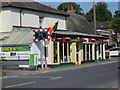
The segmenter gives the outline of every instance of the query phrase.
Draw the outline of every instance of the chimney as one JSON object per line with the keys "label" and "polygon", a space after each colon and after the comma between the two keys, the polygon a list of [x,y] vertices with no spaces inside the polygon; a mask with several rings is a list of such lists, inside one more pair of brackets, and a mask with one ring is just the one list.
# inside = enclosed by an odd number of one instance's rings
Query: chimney
{"label": "chimney", "polygon": [[51,5],[47,6],[50,7],[51,7]]}
{"label": "chimney", "polygon": [[67,13],[74,13],[74,9],[73,5],[68,5],[68,8]]}

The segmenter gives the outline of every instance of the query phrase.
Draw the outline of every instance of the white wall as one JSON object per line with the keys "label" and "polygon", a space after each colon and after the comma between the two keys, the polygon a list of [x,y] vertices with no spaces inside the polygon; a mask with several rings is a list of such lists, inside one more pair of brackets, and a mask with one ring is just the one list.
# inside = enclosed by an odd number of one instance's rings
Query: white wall
{"label": "white wall", "polygon": [[[65,16],[54,14],[40,12],[36,11],[28,10],[23,9],[25,10],[22,10],[22,15],[21,13],[22,21],[22,26],[25,27],[30,27],[39,28],[39,16],[42,17],[44,17],[43,22],[43,28],[47,28],[56,22],[59,21],[58,25],[58,29],[62,30],[66,30],[66,25]],[[13,8],[14,7],[10,8],[3,8],[2,13],[2,24],[3,22],[2,26],[2,30],[4,31],[0,31],[1,32],[7,32],[11,31],[13,26],[20,26],[20,10],[22,9],[17,8]],[[1,15],[0,17],[1,19]]]}
{"label": "white wall", "polygon": [[37,14],[28,10],[23,10],[22,13],[22,25],[26,27],[35,27],[39,28],[39,16],[37,15],[35,15]]}
{"label": "white wall", "polygon": [[[20,10],[21,9],[11,9],[10,7],[11,13],[11,22],[12,26],[20,26],[20,12],[19,14]],[[8,9],[9,9],[9,8],[8,7]]]}
{"label": "white wall", "polygon": [[42,58],[41,57],[41,49],[40,51],[41,43],[39,42],[35,43],[32,43],[31,46],[31,54],[38,54],[38,59]]}
{"label": "white wall", "polygon": [[3,8],[2,7],[2,11],[0,17],[1,19],[2,17],[1,24],[2,22],[1,27],[2,25],[0,32],[8,32],[12,30],[11,19],[11,11],[7,9]]}
{"label": "white wall", "polygon": [[[45,44],[44,41],[39,41],[41,42],[36,42],[32,44],[31,50],[31,54],[38,54],[38,59],[40,59],[39,62],[40,65],[41,62],[40,61],[42,59],[46,60],[45,59],[45,58],[44,54],[45,56],[44,49]],[[52,55],[51,48],[52,50],[50,41],[47,41],[46,44],[47,49],[48,47],[48,51],[46,51],[47,55],[46,59],[48,64],[52,64]]]}
{"label": "white wall", "polygon": [[0,31],[2,31],[2,8],[0,8]]}
{"label": "white wall", "polygon": [[66,24],[65,17],[63,16],[50,14],[46,14],[44,19],[43,28],[47,28],[58,21],[58,29],[62,30],[66,30]]}

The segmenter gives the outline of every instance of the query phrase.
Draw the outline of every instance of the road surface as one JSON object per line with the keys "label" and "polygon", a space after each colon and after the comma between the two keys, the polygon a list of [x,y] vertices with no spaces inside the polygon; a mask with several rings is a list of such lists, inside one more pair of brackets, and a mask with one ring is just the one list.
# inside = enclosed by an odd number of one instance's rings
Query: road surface
{"label": "road surface", "polygon": [[101,65],[95,65],[88,67],[77,68],[69,70],[58,71],[48,72],[44,72],[31,75],[20,76],[11,78],[4,78],[2,81],[3,85],[2,83],[3,88],[118,88],[118,63],[117,61],[113,61],[111,62],[106,64],[105,62],[99,64]]}

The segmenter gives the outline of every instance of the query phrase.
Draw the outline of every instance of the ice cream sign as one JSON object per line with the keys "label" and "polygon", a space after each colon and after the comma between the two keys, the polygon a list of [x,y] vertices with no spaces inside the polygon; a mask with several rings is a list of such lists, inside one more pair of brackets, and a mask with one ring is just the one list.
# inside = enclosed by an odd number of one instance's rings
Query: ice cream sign
{"label": "ice cream sign", "polygon": [[24,47],[2,47],[1,50],[2,52],[6,52],[19,51],[30,51],[30,47],[26,46]]}

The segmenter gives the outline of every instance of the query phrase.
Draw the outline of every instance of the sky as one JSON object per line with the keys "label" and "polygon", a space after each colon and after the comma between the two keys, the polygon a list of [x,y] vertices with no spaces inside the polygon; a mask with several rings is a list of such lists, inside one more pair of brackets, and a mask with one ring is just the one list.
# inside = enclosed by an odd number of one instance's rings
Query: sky
{"label": "sky", "polygon": [[[43,2],[93,2],[93,0],[36,0],[34,1]],[[97,2],[103,1],[106,2],[119,2],[120,0],[94,0]]]}
{"label": "sky", "polygon": [[[80,7],[82,8],[84,13],[86,14],[92,8],[93,5],[93,2],[75,2],[80,5]],[[49,5],[54,8],[57,8],[60,4],[64,2],[51,2],[53,0],[49,1],[48,3],[47,0],[37,0],[38,3],[40,1],[40,3],[41,3],[48,6],[48,7]],[[108,9],[112,12],[112,15],[114,15],[114,13],[116,10],[118,10],[118,0],[116,0],[117,2],[106,2],[108,6]],[[99,1],[108,1],[108,0],[99,0]],[[60,1],[60,0],[56,0],[56,1]],[[79,0],[79,1],[83,1],[83,0]],[[68,1],[68,0],[65,0],[65,1]],[[44,1],[44,2],[41,2],[41,1]],[[55,1],[55,0],[54,0]],[[70,1],[70,0],[69,0]],[[73,0],[72,0],[73,1]],[[75,0],[74,1],[75,1]],[[84,1],[85,1],[85,0]],[[87,1],[87,0],[86,1]],[[89,0],[90,1],[90,0]],[[110,0],[109,0],[110,1]],[[115,1],[115,0],[114,1]],[[46,1],[46,2],[45,1]]]}

